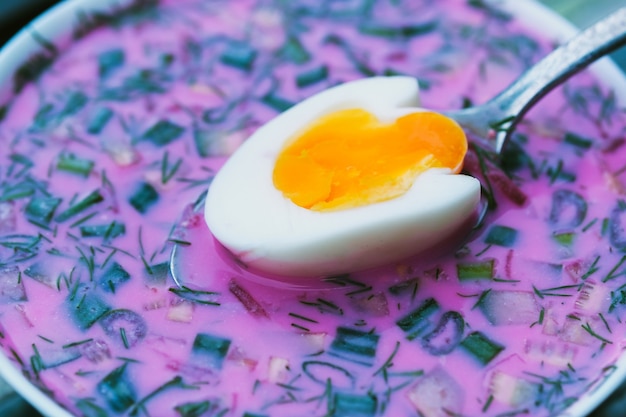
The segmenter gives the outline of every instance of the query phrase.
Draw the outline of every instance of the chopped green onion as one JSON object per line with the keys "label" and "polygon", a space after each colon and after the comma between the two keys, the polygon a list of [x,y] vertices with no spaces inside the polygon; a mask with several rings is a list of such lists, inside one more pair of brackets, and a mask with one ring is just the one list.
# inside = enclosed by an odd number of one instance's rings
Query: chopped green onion
{"label": "chopped green onion", "polygon": [[431,325],[429,317],[439,310],[439,306],[436,300],[432,298],[428,298],[420,306],[396,322],[397,325],[406,333],[408,333],[407,338],[410,340],[414,339],[424,333]]}
{"label": "chopped green onion", "polygon": [[103,274],[100,278],[99,283],[101,287],[105,290],[103,291],[115,293],[118,286],[130,280],[131,276],[119,263],[113,262]]}
{"label": "chopped green onion", "polygon": [[294,36],[289,36],[286,41],[281,50],[280,49],[280,54],[283,59],[290,61],[296,64],[303,64],[307,62],[311,59],[311,55],[304,47],[298,38]]}
{"label": "chopped green onion", "polygon": [[167,120],[160,120],[150,128],[143,134],[143,140],[149,141],[158,146],[164,146],[169,144],[180,137],[185,130],[185,128]]}
{"label": "chopped green onion", "polygon": [[192,349],[194,355],[213,368],[220,369],[231,345],[231,340],[204,333],[198,333],[195,338]]}
{"label": "chopped green onion", "polygon": [[103,225],[88,225],[80,227],[81,237],[102,237],[106,239],[110,238],[114,238],[125,234],[126,229],[124,224],[113,221],[112,223]]}
{"label": "chopped green onion", "polygon": [[358,29],[360,33],[371,36],[386,38],[409,38],[423,35],[431,33],[438,27],[438,21],[433,21],[420,24],[396,26],[391,26],[367,21],[359,26]]}
{"label": "chopped green onion", "polygon": [[220,59],[223,64],[246,71],[252,70],[258,52],[246,43],[232,42],[222,53]]}
{"label": "chopped green onion", "polygon": [[116,69],[120,68],[124,64],[125,60],[125,53],[123,49],[114,49],[101,53],[98,57],[99,73],[102,78],[105,78],[111,75]]}
{"label": "chopped green onion", "polygon": [[485,243],[492,245],[504,246],[505,247],[510,247],[514,246],[517,238],[518,232],[514,229],[506,226],[494,225],[490,229],[485,239]]}
{"label": "chopped green onion", "polygon": [[93,161],[81,158],[79,158],[72,154],[63,153],[59,157],[57,164],[57,169],[78,175],[84,177],[88,177],[92,170],[94,165]]}
{"label": "chopped green onion", "polygon": [[494,259],[479,262],[475,262],[461,263],[457,264],[457,271],[458,279],[462,281],[468,280],[481,279],[492,279],[494,276]]}
{"label": "chopped green onion", "polygon": [[25,215],[28,220],[36,224],[46,225],[51,221],[56,209],[63,199],[50,197],[35,197],[30,200],[25,209]]}
{"label": "chopped green onion", "polygon": [[280,112],[282,112],[290,108],[296,104],[275,94],[274,92],[270,92],[261,99],[262,102],[272,108]]}
{"label": "chopped green onion", "polygon": [[566,247],[572,246],[576,233],[572,232],[562,232],[560,233],[556,233],[552,236],[555,241],[559,244],[563,246],[568,246]]}
{"label": "chopped green onion", "polygon": [[376,334],[348,328],[344,327],[338,327],[336,333],[335,338],[330,347],[332,355],[360,364],[368,366],[372,366],[375,356],[380,336]]}
{"label": "chopped green onion", "polygon": [[323,65],[299,74],[296,77],[296,85],[300,88],[304,88],[318,83],[327,79],[329,71],[327,65]]}
{"label": "chopped green onion", "polygon": [[460,346],[475,358],[482,364],[485,365],[492,361],[505,347],[487,338],[483,333],[476,331],[469,334],[460,344]]}
{"label": "chopped green onion", "polygon": [[103,196],[100,194],[99,189],[91,193],[82,200],[66,209],[66,210],[56,216],[55,221],[60,223],[65,221],[83,211],[104,200]]}
{"label": "chopped green onion", "polygon": [[111,119],[113,115],[113,111],[107,107],[99,107],[91,114],[89,119],[87,122],[87,132],[94,135],[101,133],[104,128]]}
{"label": "chopped green onion", "polygon": [[129,202],[138,212],[143,214],[147,212],[147,210],[159,200],[159,195],[152,185],[142,182],[138,187],[134,193],[129,199]]}
{"label": "chopped green onion", "polygon": [[110,373],[101,381],[97,384],[97,391],[103,398],[110,408],[117,413],[121,413],[127,410],[136,403],[136,390],[126,372],[128,363],[126,363],[115,369]]}
{"label": "chopped green onion", "polygon": [[564,138],[564,142],[577,147],[585,150],[590,148],[592,146],[593,140],[580,136],[571,132],[567,132]]}

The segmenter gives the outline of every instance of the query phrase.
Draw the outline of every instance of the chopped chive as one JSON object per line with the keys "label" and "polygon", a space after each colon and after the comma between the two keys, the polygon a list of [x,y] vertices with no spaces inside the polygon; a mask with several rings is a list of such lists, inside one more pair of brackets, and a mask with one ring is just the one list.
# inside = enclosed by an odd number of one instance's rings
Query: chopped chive
{"label": "chopped chive", "polygon": [[626,270],[623,270],[616,274],[615,272],[619,269],[626,260],[626,255],[623,255],[617,263],[610,271],[602,280],[602,282],[606,282],[626,273]]}
{"label": "chopped chive", "polygon": [[113,116],[113,112],[110,108],[106,107],[99,107],[91,114],[87,122],[87,132],[94,135],[101,133],[105,126],[106,126]]}
{"label": "chopped chive", "polygon": [[58,215],[54,220],[60,223],[65,221],[72,217],[96,204],[100,203],[104,200],[103,196],[100,194],[99,190],[95,190],[87,196],[82,200],[74,204]]}
{"label": "chopped chive", "polygon": [[246,71],[251,71],[257,56],[257,51],[247,44],[245,43],[232,42],[228,46],[222,53],[220,57],[221,62],[226,65]]}
{"label": "chopped chive", "polygon": [[296,76],[296,85],[300,88],[304,88],[318,83],[327,79],[329,73],[327,65],[321,65],[321,66],[311,69],[305,72],[301,73]]}
{"label": "chopped chive", "polygon": [[485,243],[490,244],[507,247],[511,247],[514,246],[517,239],[518,234],[518,230],[506,226],[494,225],[490,229],[485,239]]}
{"label": "chopped chive", "polygon": [[492,279],[494,276],[494,259],[484,261],[476,262],[461,263],[457,264],[457,271],[458,279],[462,281],[478,279]]}
{"label": "chopped chive", "polygon": [[172,167],[169,166],[169,152],[166,151],[163,157],[161,167],[161,180],[162,184],[167,184],[168,181],[173,178],[176,173],[180,167],[183,161],[181,157],[176,161]]}
{"label": "chopped chive", "polygon": [[206,401],[192,402],[186,403],[179,405],[175,406],[174,409],[181,417],[199,417],[203,415],[209,411],[211,407],[211,402],[204,400]]}
{"label": "chopped chive", "polygon": [[143,140],[149,141],[158,146],[164,146],[169,144],[180,137],[185,130],[185,128],[168,120],[160,120],[145,132],[142,137]]}
{"label": "chopped chive", "polygon": [[159,199],[159,195],[153,186],[145,182],[141,182],[132,196],[129,198],[129,202],[139,213],[143,214],[147,212],[149,208],[155,204]]}
{"label": "chopped chive", "polygon": [[607,344],[613,344],[613,342],[599,335],[593,330],[588,322],[582,325],[581,325],[584,330],[588,332],[591,336]]}
{"label": "chopped chive", "polygon": [[92,170],[94,166],[94,162],[90,160],[77,157],[75,155],[63,153],[59,157],[57,164],[57,169],[78,175],[84,177],[88,177]]}
{"label": "chopped chive", "polygon": [[486,365],[494,359],[505,347],[489,339],[481,332],[476,331],[471,333],[464,339],[460,342],[460,346],[469,353],[482,364]]}

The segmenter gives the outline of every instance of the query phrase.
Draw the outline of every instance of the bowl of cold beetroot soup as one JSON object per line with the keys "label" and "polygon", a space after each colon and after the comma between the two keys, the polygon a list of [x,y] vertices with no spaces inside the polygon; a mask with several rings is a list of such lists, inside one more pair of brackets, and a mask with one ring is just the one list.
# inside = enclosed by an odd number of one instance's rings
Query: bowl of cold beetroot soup
{"label": "bowl of cold beetroot soup", "polygon": [[[350,82],[376,77],[413,77],[419,81],[419,106],[432,110],[454,109],[484,103],[573,32],[571,26],[532,1],[416,0],[231,0],[89,1],[73,0],[52,9],[16,36],[0,53],[0,365],[2,376],[47,416],[271,417],[292,416],[585,416],[622,381],[626,307],[626,216],[624,78],[609,61],[600,63],[554,90],[526,116],[500,157],[470,143],[457,173],[480,179],[481,207],[462,237],[438,251],[362,269],[348,267],[310,279],[259,272],[213,237],[201,206],[213,180],[232,154],[266,123],[308,97]],[[277,230],[297,217],[261,212],[261,193],[244,204],[257,226]],[[444,247],[436,230],[419,238],[422,246]],[[341,159],[357,149],[331,147],[329,153]],[[364,249],[376,235],[361,239]],[[362,258],[379,254],[363,249]],[[245,167],[255,174],[256,160]],[[301,259],[317,259],[300,250]],[[174,258],[186,260],[172,269]]]}

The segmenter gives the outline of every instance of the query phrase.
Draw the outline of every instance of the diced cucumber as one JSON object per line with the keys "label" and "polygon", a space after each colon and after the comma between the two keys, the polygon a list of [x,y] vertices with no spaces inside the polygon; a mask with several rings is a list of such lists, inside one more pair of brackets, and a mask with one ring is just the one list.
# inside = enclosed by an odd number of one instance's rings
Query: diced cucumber
{"label": "diced cucumber", "polygon": [[83,284],[79,284],[69,295],[67,299],[67,307],[70,314],[76,324],[81,330],[85,330],[91,327],[99,319],[112,308],[103,300],[87,285]]}
{"label": "diced cucumber", "polygon": [[493,225],[490,229],[485,239],[485,243],[493,245],[508,247],[514,246],[517,239],[518,231],[512,228],[505,226],[497,225]]}
{"label": "diced cucumber", "polygon": [[52,288],[56,288],[56,281],[57,277],[51,268],[50,263],[39,261],[37,261],[26,268],[23,273],[24,275]]}
{"label": "diced cucumber", "polygon": [[464,400],[463,395],[463,389],[456,380],[440,367],[437,367],[424,376],[408,391],[407,396],[409,400],[417,410],[420,416],[427,417],[441,417],[451,415],[456,415],[461,412]]}
{"label": "diced cucumber", "polygon": [[224,360],[227,354],[232,340],[209,334],[203,333],[198,333],[195,338],[192,349],[194,356],[204,363],[213,368],[217,369],[221,369]]}
{"label": "diced cucumber", "polygon": [[529,292],[519,291],[491,290],[483,296],[478,304],[481,311],[490,323],[497,326],[504,325],[530,325],[538,319],[540,308],[536,301],[534,293]]}
{"label": "diced cucumber", "polygon": [[165,146],[177,139],[185,132],[185,128],[168,120],[160,120],[146,131],[143,135],[142,139],[150,142],[159,147]]}
{"label": "diced cucumber", "polygon": [[99,284],[102,289],[107,292],[115,293],[118,287],[129,280],[130,280],[131,276],[120,264],[116,262],[112,262],[108,267],[102,274],[99,279]]}
{"label": "diced cucumber", "polygon": [[333,416],[338,417],[372,417],[376,415],[378,403],[377,398],[374,394],[368,394],[362,395],[350,393],[336,392],[333,398]]}
{"label": "diced cucumber", "polygon": [[100,134],[105,127],[109,122],[113,116],[113,112],[110,108],[106,107],[99,107],[91,114],[87,122],[87,132],[94,135]]}
{"label": "diced cucumber", "polygon": [[129,202],[139,213],[144,214],[147,212],[150,207],[157,203],[159,199],[159,195],[155,188],[150,184],[145,182],[141,182],[138,186],[133,194],[129,199]]}
{"label": "diced cucumber", "polygon": [[36,224],[47,225],[52,220],[55,211],[62,201],[62,199],[53,197],[35,197],[30,200],[25,209],[25,215],[28,220]]}
{"label": "diced cucumber", "polygon": [[431,354],[436,356],[450,354],[457,346],[463,336],[465,322],[462,316],[458,312],[450,311],[443,314],[435,328],[429,333],[423,336],[422,341],[422,347]]}
{"label": "diced cucumber", "polygon": [[500,352],[504,350],[504,346],[491,340],[481,332],[476,331],[469,334],[460,344],[461,347],[476,359],[481,365],[486,365],[494,359]]}
{"label": "diced cucumber", "polygon": [[111,238],[111,239],[125,234],[126,230],[124,223],[117,223],[115,221],[109,224],[99,225],[90,225],[80,226],[81,237],[101,237],[107,239]]}
{"label": "diced cucumber", "polygon": [[305,72],[301,73],[296,76],[296,85],[300,88],[304,88],[318,83],[327,79],[329,73],[327,65],[321,65],[321,66],[311,69]]}
{"label": "diced cucumber", "polygon": [[116,70],[123,66],[125,61],[125,53],[123,49],[113,49],[101,53],[98,57],[99,73],[102,78],[106,78],[112,74]]}
{"label": "diced cucumber", "polygon": [[72,154],[62,153],[59,157],[57,164],[57,169],[84,177],[88,177],[92,170],[94,165],[93,161],[77,157]]}
{"label": "diced cucumber", "polygon": [[396,322],[397,325],[406,333],[409,340],[412,340],[426,332],[432,325],[429,319],[439,308],[437,301],[432,298],[428,298],[420,306]]}
{"label": "diced cucumber", "polygon": [[530,382],[522,378],[519,378],[498,370],[493,373],[489,383],[489,387],[491,394],[496,401],[514,407],[522,406],[531,402],[536,398],[539,393],[538,385]]}
{"label": "diced cucumber", "polygon": [[16,266],[6,266],[4,267],[0,267],[0,300],[4,302],[20,302],[27,301],[27,297],[19,268]]}
{"label": "diced cucumber", "polygon": [[561,229],[574,228],[582,224],[586,216],[587,210],[587,202],[581,195],[573,191],[565,189],[561,189],[554,192],[552,196],[552,201],[549,219],[550,224]]}
{"label": "diced cucumber", "polygon": [[110,310],[102,316],[98,321],[106,334],[120,345],[128,349],[133,347],[144,339],[147,333],[147,325],[144,319],[138,314],[130,310],[124,309]]}
{"label": "diced cucumber", "polygon": [[80,201],[71,206],[61,213],[55,217],[55,221],[61,223],[78,214],[83,211],[88,209],[93,206],[103,201],[104,199],[99,190],[95,190]]}
{"label": "diced cucumber", "polygon": [[127,362],[125,364],[115,369],[110,373],[101,381],[97,385],[97,391],[102,397],[111,409],[118,413],[124,412],[135,404],[137,397],[135,388],[127,374]]}
{"label": "diced cucumber", "polygon": [[257,56],[257,51],[248,44],[241,42],[231,42],[228,46],[222,53],[220,59],[223,64],[246,71],[251,71]]}
{"label": "diced cucumber", "polygon": [[155,265],[150,265],[149,269],[150,273],[146,273],[145,276],[146,280],[151,283],[161,285],[165,285],[171,276],[170,263],[166,261]]}
{"label": "diced cucumber", "polygon": [[457,274],[460,281],[472,280],[481,279],[492,279],[494,276],[494,259],[484,261],[476,262],[461,263],[457,264]]}
{"label": "diced cucumber", "polygon": [[343,327],[338,327],[336,333],[335,338],[331,344],[330,349],[330,354],[337,357],[370,367],[374,361],[380,336],[374,333]]}

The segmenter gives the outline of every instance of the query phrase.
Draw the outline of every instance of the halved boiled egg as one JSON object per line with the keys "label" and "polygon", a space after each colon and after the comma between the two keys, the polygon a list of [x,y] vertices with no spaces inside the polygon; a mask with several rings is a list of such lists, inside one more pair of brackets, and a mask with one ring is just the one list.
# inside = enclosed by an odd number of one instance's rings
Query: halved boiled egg
{"label": "halved boiled egg", "polygon": [[436,246],[451,236],[474,215],[480,198],[480,182],[475,178],[459,174],[467,148],[467,140],[460,126],[445,116],[418,108],[419,89],[415,78],[398,76],[368,78],[339,85],[306,99],[261,127],[239,148],[218,173],[208,191],[205,207],[206,221],[214,237],[244,263],[259,271],[293,277],[322,276],[360,270],[398,261]]}

